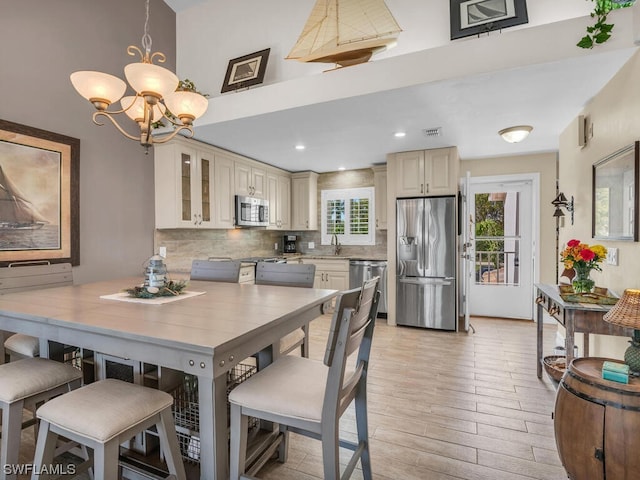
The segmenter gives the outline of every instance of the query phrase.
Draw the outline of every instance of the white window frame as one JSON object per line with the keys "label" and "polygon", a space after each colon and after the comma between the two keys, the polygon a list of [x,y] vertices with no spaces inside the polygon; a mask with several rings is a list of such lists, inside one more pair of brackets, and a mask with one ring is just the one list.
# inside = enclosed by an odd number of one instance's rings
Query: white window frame
{"label": "white window frame", "polygon": [[363,187],[359,188],[341,189],[321,190],[321,245],[331,245],[332,233],[327,231],[327,201],[332,200],[344,200],[346,205],[345,212],[345,221],[347,227],[350,222],[350,213],[349,205],[351,199],[355,199],[368,198],[369,203],[368,234],[364,235],[346,233],[337,235],[339,243],[343,245],[375,245],[375,193],[373,187]]}

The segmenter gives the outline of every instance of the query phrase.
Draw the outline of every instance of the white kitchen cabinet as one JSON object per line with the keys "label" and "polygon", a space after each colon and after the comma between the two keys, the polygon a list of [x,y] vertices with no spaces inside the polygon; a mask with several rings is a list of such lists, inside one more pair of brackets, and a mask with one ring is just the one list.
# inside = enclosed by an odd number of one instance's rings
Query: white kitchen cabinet
{"label": "white kitchen cabinet", "polygon": [[278,230],[287,230],[291,229],[291,181],[289,175],[269,171],[267,174],[267,198],[269,201],[269,224],[267,229]]}
{"label": "white kitchen cabinet", "polygon": [[252,196],[263,199],[267,197],[266,190],[267,192],[267,176],[266,169],[261,166],[257,163],[235,160],[235,195]]}
{"label": "white kitchen cabinet", "polygon": [[395,191],[396,197],[449,195],[457,193],[457,186],[459,166],[459,160],[456,146],[438,149],[415,151],[396,153],[393,159],[393,166],[396,180]]}
{"label": "white kitchen cabinet", "polygon": [[201,144],[180,139],[154,147],[154,171],[156,228],[233,228],[233,197],[229,185],[233,184],[233,170],[228,158],[218,154],[214,149]]}
{"label": "white kitchen cabinet", "polygon": [[300,260],[304,264],[312,264],[316,265],[314,284],[314,288],[334,289],[343,291],[349,289],[349,259],[310,259],[304,258]]}
{"label": "white kitchen cabinet", "polygon": [[234,192],[233,188],[234,180],[234,161],[229,157],[221,153],[216,153],[214,165],[214,203],[213,207],[214,211],[214,227],[232,229],[235,224],[235,215]]}
{"label": "white kitchen cabinet", "polygon": [[375,215],[376,229],[383,230],[387,230],[387,169],[386,165],[372,167],[374,174]]}
{"label": "white kitchen cabinet", "polygon": [[318,210],[317,185],[318,173],[308,171],[306,172],[293,173],[291,176],[291,230],[318,230]]}

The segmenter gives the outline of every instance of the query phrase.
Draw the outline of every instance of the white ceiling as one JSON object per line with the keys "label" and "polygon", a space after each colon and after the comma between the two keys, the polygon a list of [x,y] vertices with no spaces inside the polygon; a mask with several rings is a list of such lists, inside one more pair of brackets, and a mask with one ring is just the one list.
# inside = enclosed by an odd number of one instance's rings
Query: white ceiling
{"label": "white ceiling", "polygon": [[[368,167],[373,164],[385,162],[387,153],[456,145],[463,160],[491,157],[557,151],[560,134],[580,112],[591,99],[634,53],[633,42],[624,42],[623,47],[597,50],[588,54],[577,48],[574,57],[563,56],[550,62],[548,52],[545,61],[487,72],[457,75],[434,81],[276,111],[220,120],[196,126],[194,138],[291,171],[310,170],[321,172]],[[517,144],[508,144],[497,135],[498,130],[518,124],[531,124],[534,129],[526,140]],[[164,0],[178,11],[204,0]],[[223,100],[227,109],[238,93],[210,100],[210,109],[221,108],[214,100]],[[441,126],[442,132],[439,137],[426,137],[422,130]],[[395,138],[393,133],[401,130],[408,134],[403,138]],[[294,147],[299,142],[306,146],[305,151],[297,151]]]}

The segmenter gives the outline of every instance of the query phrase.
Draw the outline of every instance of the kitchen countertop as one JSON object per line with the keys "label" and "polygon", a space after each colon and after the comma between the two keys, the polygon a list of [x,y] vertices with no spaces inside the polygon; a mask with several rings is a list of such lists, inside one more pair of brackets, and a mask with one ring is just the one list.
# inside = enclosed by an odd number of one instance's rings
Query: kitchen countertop
{"label": "kitchen countertop", "polygon": [[311,259],[334,260],[358,260],[381,261],[387,261],[386,257],[373,257],[375,256],[364,257],[359,255],[355,256],[353,255],[349,256],[341,255],[325,255],[303,254],[287,254],[283,256],[288,260],[303,259]]}

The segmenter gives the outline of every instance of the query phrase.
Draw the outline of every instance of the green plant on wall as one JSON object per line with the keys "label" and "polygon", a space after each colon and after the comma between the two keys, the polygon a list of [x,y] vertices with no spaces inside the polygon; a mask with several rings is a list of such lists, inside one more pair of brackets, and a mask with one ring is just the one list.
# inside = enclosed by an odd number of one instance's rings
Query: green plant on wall
{"label": "green plant on wall", "polygon": [[594,25],[587,27],[587,33],[577,44],[578,47],[585,48],[592,48],[597,44],[601,44],[605,42],[611,37],[611,33],[615,24],[606,23],[609,12],[615,9],[628,7],[634,4],[635,0],[626,1],[622,0],[592,0],[595,4],[594,11],[591,13],[591,17],[597,19]]}

